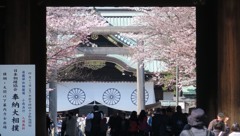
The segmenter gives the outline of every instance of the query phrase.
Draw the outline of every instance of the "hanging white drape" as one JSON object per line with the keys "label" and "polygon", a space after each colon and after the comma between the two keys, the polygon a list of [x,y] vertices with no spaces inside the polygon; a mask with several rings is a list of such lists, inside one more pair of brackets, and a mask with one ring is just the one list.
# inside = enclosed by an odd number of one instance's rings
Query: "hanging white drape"
{"label": "hanging white drape", "polygon": [[[58,82],[57,85],[57,111],[65,111],[78,108],[88,104],[93,101],[96,101],[108,107],[109,107],[120,110],[126,111],[130,111],[137,110],[137,91],[136,93],[137,83],[135,82]],[[146,82],[145,85],[145,105],[155,103],[155,99],[154,88],[153,82]]]}

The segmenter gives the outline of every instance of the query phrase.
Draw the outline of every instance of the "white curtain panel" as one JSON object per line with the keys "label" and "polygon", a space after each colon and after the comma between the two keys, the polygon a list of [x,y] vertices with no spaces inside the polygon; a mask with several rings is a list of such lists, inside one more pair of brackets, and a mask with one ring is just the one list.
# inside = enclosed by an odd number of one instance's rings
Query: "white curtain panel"
{"label": "white curtain panel", "polygon": [[[81,107],[90,103],[94,101],[96,101],[100,103],[105,106],[120,110],[126,111],[130,111],[137,110],[137,89],[136,91],[137,86],[137,82],[58,82],[57,85],[57,111],[65,111]],[[146,105],[155,103],[154,85],[153,82],[145,82],[145,103]]]}

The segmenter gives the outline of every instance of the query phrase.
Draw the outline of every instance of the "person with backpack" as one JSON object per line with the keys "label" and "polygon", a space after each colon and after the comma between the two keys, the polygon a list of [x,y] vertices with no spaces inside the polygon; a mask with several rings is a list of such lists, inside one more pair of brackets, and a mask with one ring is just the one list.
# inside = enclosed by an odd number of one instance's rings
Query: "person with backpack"
{"label": "person with backpack", "polygon": [[91,116],[90,118],[91,114],[92,113],[88,113],[85,120],[85,125],[84,130],[85,136],[91,136],[91,124],[92,126],[91,122],[91,118],[90,120]]}
{"label": "person with backpack", "polygon": [[182,113],[182,107],[178,105],[176,108],[176,112],[172,115],[171,119],[172,123],[172,129],[174,136],[179,136],[179,135],[183,129],[184,127],[187,123],[187,119],[186,115]]}
{"label": "person with backpack", "polygon": [[101,120],[100,128],[101,130],[100,134],[101,132],[100,136],[106,136],[107,134],[108,126],[107,122],[107,118],[106,117],[102,117],[104,118]]}
{"label": "person with backpack", "polygon": [[65,123],[65,135],[63,136],[77,136],[78,132],[77,120],[76,116],[74,116],[73,112],[69,112],[66,116]]}
{"label": "person with backpack", "polygon": [[129,119],[128,120],[128,126],[127,124],[128,128],[128,136],[138,136],[138,121],[137,112],[136,111],[132,111]]}
{"label": "person with backpack", "polygon": [[197,109],[193,109],[191,113],[188,117],[187,120],[188,120],[188,124],[186,125],[189,127],[184,127],[188,129],[184,129],[180,134],[180,136],[215,136],[214,133],[207,129],[206,125],[205,127],[206,116],[204,110],[200,108],[195,108]]}
{"label": "person with backpack", "polygon": [[120,115],[122,119],[121,122],[121,136],[127,136],[128,132],[127,134],[128,128],[128,118],[126,117],[126,113],[125,112],[121,112]]}
{"label": "person with backpack", "polygon": [[164,113],[160,111],[163,111],[163,109],[157,108],[152,118],[152,136],[169,136],[168,131],[167,133],[167,128],[168,120],[167,115],[163,114]]}
{"label": "person with backpack", "polygon": [[138,118],[138,122],[139,136],[148,136],[151,129],[150,128],[149,124],[147,122],[147,115],[145,111],[146,110],[141,110],[139,115]]}
{"label": "person with backpack", "polygon": [[103,118],[103,114],[99,111],[99,107],[96,105],[94,105],[93,108],[93,112],[92,112],[87,116],[87,120],[91,120],[91,124],[90,135],[93,136],[100,136],[101,132],[101,121]]}
{"label": "person with backpack", "polygon": [[110,116],[108,124],[110,128],[110,132],[111,136],[121,136],[121,126],[122,128],[121,124],[122,126],[121,122],[122,124],[122,119],[120,115],[119,116],[119,112],[115,111],[113,114],[113,115]]}

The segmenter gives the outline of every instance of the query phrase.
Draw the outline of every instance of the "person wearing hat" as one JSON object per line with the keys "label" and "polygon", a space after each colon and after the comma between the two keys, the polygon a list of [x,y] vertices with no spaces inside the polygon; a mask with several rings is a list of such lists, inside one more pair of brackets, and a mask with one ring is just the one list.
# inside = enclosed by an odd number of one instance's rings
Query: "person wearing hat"
{"label": "person wearing hat", "polygon": [[[220,112],[217,114],[217,118],[212,120],[209,124],[208,126],[208,130],[213,131],[214,130],[214,126],[219,122],[223,122],[225,125],[224,121],[225,117],[224,113]],[[225,127],[224,125],[224,129],[225,131]]]}
{"label": "person wearing hat", "polygon": [[188,129],[184,129],[180,134],[180,136],[214,136],[214,133],[210,131],[206,128],[205,123],[206,118],[204,110],[200,108],[195,108],[197,109],[193,109],[191,113],[188,117],[188,124],[189,128]]}

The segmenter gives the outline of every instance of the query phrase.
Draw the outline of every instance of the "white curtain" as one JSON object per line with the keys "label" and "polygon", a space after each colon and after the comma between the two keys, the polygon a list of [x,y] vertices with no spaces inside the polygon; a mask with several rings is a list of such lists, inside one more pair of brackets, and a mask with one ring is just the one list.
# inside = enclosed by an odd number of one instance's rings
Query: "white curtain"
{"label": "white curtain", "polygon": [[[137,100],[137,94],[136,89],[137,83],[135,82],[60,82],[58,83],[57,84],[57,111],[65,111],[81,107],[88,104],[93,101],[96,101],[108,107],[109,107],[120,110],[126,111],[130,111],[137,110],[137,104],[136,106]],[[153,82],[145,82],[145,104],[151,104],[155,103],[154,85]]]}

